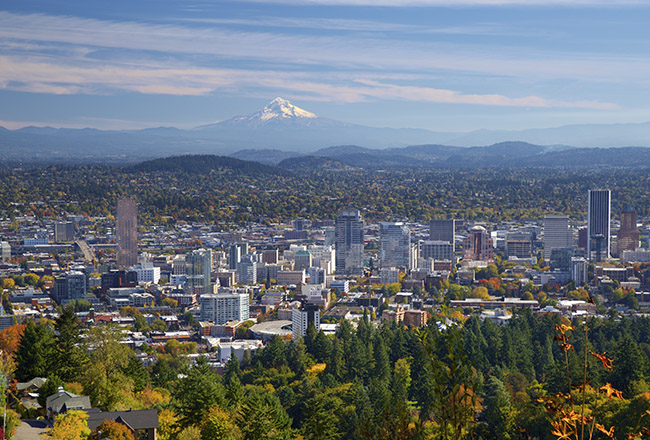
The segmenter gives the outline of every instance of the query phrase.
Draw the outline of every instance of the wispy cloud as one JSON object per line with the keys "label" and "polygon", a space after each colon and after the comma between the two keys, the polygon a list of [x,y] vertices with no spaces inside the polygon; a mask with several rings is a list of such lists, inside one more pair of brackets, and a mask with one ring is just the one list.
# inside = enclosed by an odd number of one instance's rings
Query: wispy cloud
{"label": "wispy cloud", "polygon": [[396,23],[374,20],[310,17],[303,17],[297,18],[289,17],[268,16],[270,17],[246,18],[188,18],[180,20],[183,22],[230,26],[244,26],[258,28],[262,27],[275,28],[289,28],[313,30],[326,30],[372,33],[392,33],[415,34],[465,35],[526,36],[538,36],[542,33],[547,33],[547,31],[524,29],[519,30],[507,29],[503,26],[495,23],[483,23],[461,26],[428,26],[412,24]]}
{"label": "wispy cloud", "polygon": [[545,99],[538,96],[529,96],[514,98],[496,94],[464,94],[457,91],[424,87],[405,86],[392,84],[387,84],[369,80],[359,80],[360,83],[371,87],[370,95],[377,98],[409,100],[417,100],[425,102],[484,105],[495,106],[530,107],[543,107],[586,108],[603,110],[619,108],[616,104],[593,101],[562,101]]}
{"label": "wispy cloud", "polygon": [[[534,96],[516,98],[495,94],[465,94],[459,91],[437,88],[408,86],[383,82],[365,78],[352,80],[350,85],[332,84],[324,81],[324,74],[319,82],[303,73],[268,71],[250,71],[238,69],[179,68],[150,68],[146,69],[120,66],[97,68],[68,67],[45,62],[23,61],[0,56],[0,64],[11,67],[3,74],[6,79],[0,86],[6,89],[44,93],[66,94],[75,93],[104,93],[108,90],[123,90],[149,94],[188,95],[204,95],[215,92],[244,90],[251,87],[275,90],[316,100],[325,100],[343,102],[359,102],[380,99],[402,100],[406,101],[522,107],[565,107],[599,109],[617,108],[616,104],[588,101],[556,101]],[[77,84],[85,84],[82,90]]]}
{"label": "wispy cloud", "polygon": [[[18,14],[0,11],[0,88],[39,93],[64,94],[103,94],[125,91],[147,94],[202,96],[217,92],[228,93],[281,93],[318,100],[357,102],[381,99],[494,106],[608,109],[616,108],[616,104],[586,99],[554,99],[535,95],[515,97],[492,93],[476,93],[476,86],[452,87],[446,86],[432,87],[441,73],[514,78],[526,81],[566,78],[589,81],[648,81],[645,72],[650,71],[650,61],[644,58],[601,56],[535,54],[527,49],[521,53],[478,45],[420,42],[417,38],[404,41],[360,35],[352,38],[335,34],[311,35],[225,29],[218,20],[210,25],[197,26],[114,21],[39,14]],[[365,20],[313,20],[312,24],[328,29],[344,28],[362,31],[373,26]],[[396,30],[408,32],[409,26],[394,25]],[[298,24],[300,20],[287,18],[286,23]]]}

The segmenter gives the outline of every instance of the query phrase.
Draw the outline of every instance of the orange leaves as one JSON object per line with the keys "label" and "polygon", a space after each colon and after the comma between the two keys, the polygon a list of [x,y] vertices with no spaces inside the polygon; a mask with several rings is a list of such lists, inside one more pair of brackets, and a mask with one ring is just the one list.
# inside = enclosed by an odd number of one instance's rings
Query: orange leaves
{"label": "orange leaves", "polygon": [[565,335],[567,331],[572,331],[576,329],[573,326],[565,324],[556,324],[555,327],[556,331],[558,331],[563,335]]}
{"label": "orange leaves", "polygon": [[588,352],[597,359],[601,361],[603,365],[603,367],[610,371],[614,370],[613,369],[613,359],[609,358],[604,354],[606,353],[600,354],[590,351]]}
{"label": "orange leaves", "polygon": [[555,327],[556,331],[560,333],[555,335],[554,340],[560,342],[559,347],[566,353],[574,349],[573,345],[568,343],[569,337],[566,332],[574,330],[573,326],[565,324],[556,324]]}
{"label": "orange leaves", "polygon": [[615,397],[618,399],[623,399],[622,392],[612,387],[610,383],[606,383],[606,385],[602,386],[599,390],[605,391],[608,398],[609,399],[613,398],[611,397]]}
{"label": "orange leaves", "polygon": [[597,429],[602,433],[613,439],[614,433],[614,429],[613,425],[609,430],[606,430],[604,426],[600,424],[595,424],[596,429]]}
{"label": "orange leaves", "polygon": [[0,332],[0,350],[9,355],[13,355],[16,351],[25,328],[25,324],[18,324],[10,327]]}

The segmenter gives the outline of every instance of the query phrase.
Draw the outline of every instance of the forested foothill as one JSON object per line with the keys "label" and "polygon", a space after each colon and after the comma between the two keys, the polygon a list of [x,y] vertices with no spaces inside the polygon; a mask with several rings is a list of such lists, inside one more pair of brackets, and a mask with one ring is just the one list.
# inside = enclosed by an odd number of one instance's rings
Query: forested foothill
{"label": "forested foothill", "polygon": [[532,168],[378,169],[350,169],[339,171],[284,170],[259,163],[215,156],[185,156],[151,161],[132,166],[62,166],[24,167],[6,166],[0,169],[0,205],[9,215],[32,214],[38,217],[52,216],[62,211],[93,216],[110,216],[118,198],[131,197],[138,201],[141,223],[161,224],[178,219],[221,224],[243,224],[250,221],[271,222],[299,217],[314,219],[333,219],[340,209],[350,206],[362,206],[364,218],[377,221],[401,218],[424,222],[432,218],[459,218],[492,222],[515,220],[537,220],[550,213],[560,213],[575,219],[584,217],[587,206],[586,194],[590,188],[608,188],[612,190],[612,213],[617,214],[624,206],[631,205],[640,217],[649,215],[650,178],[647,170],[610,167],[588,169]]}

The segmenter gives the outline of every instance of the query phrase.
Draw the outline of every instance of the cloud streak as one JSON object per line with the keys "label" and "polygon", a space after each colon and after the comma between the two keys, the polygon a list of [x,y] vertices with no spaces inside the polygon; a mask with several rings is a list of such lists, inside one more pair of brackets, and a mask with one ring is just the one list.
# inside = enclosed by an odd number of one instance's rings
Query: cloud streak
{"label": "cloud streak", "polygon": [[[268,71],[253,72],[239,69],[179,68],[142,68],[114,66],[100,68],[90,67],[71,67],[40,61],[25,61],[9,57],[0,57],[0,65],[6,66],[0,88],[38,93],[68,94],[83,93],[94,94],[120,90],[149,94],[201,96],[216,92],[244,90],[250,87],[272,89],[316,99],[351,103],[380,99],[388,99],[421,102],[521,107],[561,107],[603,109],[617,108],[614,104],[589,101],[554,101],[535,96],[515,98],[494,94],[466,94],[453,90],[399,85],[368,79],[351,80],[352,85],[329,84],[323,81],[315,81],[303,73]],[[84,84],[83,88],[77,84]]]}
{"label": "cloud streak", "polygon": [[[0,11],[0,89],[55,94],[109,94],[121,91],[149,94],[188,96],[203,96],[215,93],[284,93],[316,100],[359,102],[383,99],[423,102],[511,107],[614,109],[616,104],[591,100],[552,99],[534,95],[515,97],[492,93],[474,93],[446,86],[430,87],[445,73],[513,78],[528,81],[565,78],[593,81],[647,81],[644,72],[650,71],[649,60],[608,56],[548,56],[525,51],[525,55],[479,45],[420,42],[417,38],[406,41],[364,36],[308,35],[226,29],[218,24],[243,24],[242,20],[219,20],[196,27],[179,25],[113,21],[40,14],[18,14]],[[312,19],[311,23],[326,29],[351,29],[365,32],[372,28],[372,22],[363,20]],[[410,32],[410,26],[386,24],[400,32]],[[300,19],[286,19],[285,24],[299,25]]]}
{"label": "cloud streak", "polygon": [[[188,27],[184,26],[111,21],[33,14],[25,15],[0,12],[0,40],[22,42],[31,47],[38,41],[50,47],[57,42],[63,51],[83,47],[91,53],[94,49],[107,48],[134,52],[157,53],[164,56],[173,56],[183,60],[192,55],[202,55],[230,61],[255,60],[297,70],[315,66],[332,71],[338,69],[375,70],[399,72],[443,71],[466,72],[474,74],[545,79],[565,78],[595,81],[646,80],[645,72],[650,71],[650,61],[646,58],[628,58],[610,55],[601,55],[532,53],[529,48],[510,47],[503,49],[483,45],[421,42],[416,39],[404,41],[367,37],[297,35],[269,32],[249,32],[210,27]],[[142,59],[140,55],[133,55],[134,60]]]}

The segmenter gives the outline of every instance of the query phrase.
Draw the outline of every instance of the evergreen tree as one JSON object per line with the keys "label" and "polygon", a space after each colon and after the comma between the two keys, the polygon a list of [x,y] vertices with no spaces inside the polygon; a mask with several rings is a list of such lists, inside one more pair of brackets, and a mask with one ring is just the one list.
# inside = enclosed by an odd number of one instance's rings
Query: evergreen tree
{"label": "evergreen tree", "polygon": [[386,349],[383,338],[378,332],[374,338],[373,344],[374,348],[374,361],[375,359],[374,377],[385,382],[386,382],[390,379],[391,371],[391,367],[389,358]]}
{"label": "evergreen tree", "polygon": [[133,381],[133,390],[136,392],[142,391],[149,384],[150,380],[150,376],[148,371],[143,365],[141,361],[137,358],[133,352],[130,352],[128,362],[126,366],[122,371],[128,377]]}
{"label": "evergreen tree", "polygon": [[47,378],[47,381],[43,384],[39,390],[38,402],[42,408],[46,408],[46,401],[47,397],[57,393],[59,388],[63,386],[63,382],[60,378],[55,375],[52,375]]}
{"label": "evergreen tree", "polygon": [[490,376],[485,386],[484,410],[480,417],[486,422],[489,427],[487,437],[493,439],[502,439],[507,440],[513,437],[512,417],[513,409],[510,402],[510,397],[503,382],[494,376]]}
{"label": "evergreen tree", "polygon": [[289,440],[291,437],[291,420],[282,406],[279,399],[274,395],[267,393],[252,393],[245,400],[238,417],[238,424],[243,435],[243,440]]}
{"label": "evergreen tree", "polygon": [[240,379],[241,375],[240,363],[236,355],[233,354],[224,367],[223,382],[227,387],[234,378]]}
{"label": "evergreen tree", "polygon": [[302,424],[302,430],[305,437],[310,440],[335,440],[340,437],[339,426],[339,421],[337,415],[339,407],[331,403],[335,400],[330,398],[323,393],[318,393],[306,402],[305,409],[305,418]]}
{"label": "evergreen tree", "polygon": [[625,334],[622,339],[618,342],[614,355],[613,370],[610,375],[610,381],[614,388],[623,391],[625,397],[632,397],[633,386],[633,382],[643,379],[647,379],[648,365],[647,357],[642,353],[637,344],[629,334]]}
{"label": "evergreen tree", "polygon": [[56,337],[56,347],[55,351],[56,365],[56,374],[65,382],[73,381],[82,373],[84,368],[88,362],[88,357],[84,351],[79,346],[79,325],[73,307],[67,305],[55,323]]}
{"label": "evergreen tree", "polygon": [[325,335],[321,329],[318,333],[314,342],[313,355],[317,362],[323,363],[328,361],[331,355],[331,349],[332,351],[331,342],[329,337]]}
{"label": "evergreen tree", "polygon": [[306,347],[302,338],[298,338],[297,340],[294,340],[289,344],[287,352],[287,357],[289,368],[296,374],[298,378],[301,378],[309,367],[309,359],[306,351]]}
{"label": "evergreen tree", "polygon": [[327,362],[327,366],[325,372],[331,375],[336,381],[340,381],[343,379],[345,370],[344,354],[342,344],[340,343],[338,338],[335,338],[332,344],[332,350],[329,362]]}
{"label": "evergreen tree", "polygon": [[159,357],[157,361],[151,369],[151,375],[153,382],[155,386],[160,387],[170,388],[177,376],[167,360],[163,357]]}
{"label": "evergreen tree", "polygon": [[15,373],[17,380],[24,382],[28,381],[36,377],[47,377],[50,372],[54,354],[55,344],[53,332],[44,324],[35,325],[32,321],[28,321],[20,341],[15,357],[17,364],[17,368]]}
{"label": "evergreen tree", "polygon": [[280,336],[274,335],[267,345],[263,351],[263,358],[265,364],[271,367],[277,368],[281,366],[286,365],[287,361],[286,354],[286,350],[287,350],[285,342]]}
{"label": "evergreen tree", "polygon": [[219,378],[212,372],[205,359],[201,357],[195,366],[191,368],[188,375],[178,381],[174,389],[175,403],[175,408],[181,419],[182,426],[187,426],[200,423],[209,409],[215,406],[223,406],[225,403],[225,391],[223,387],[219,382]]}

